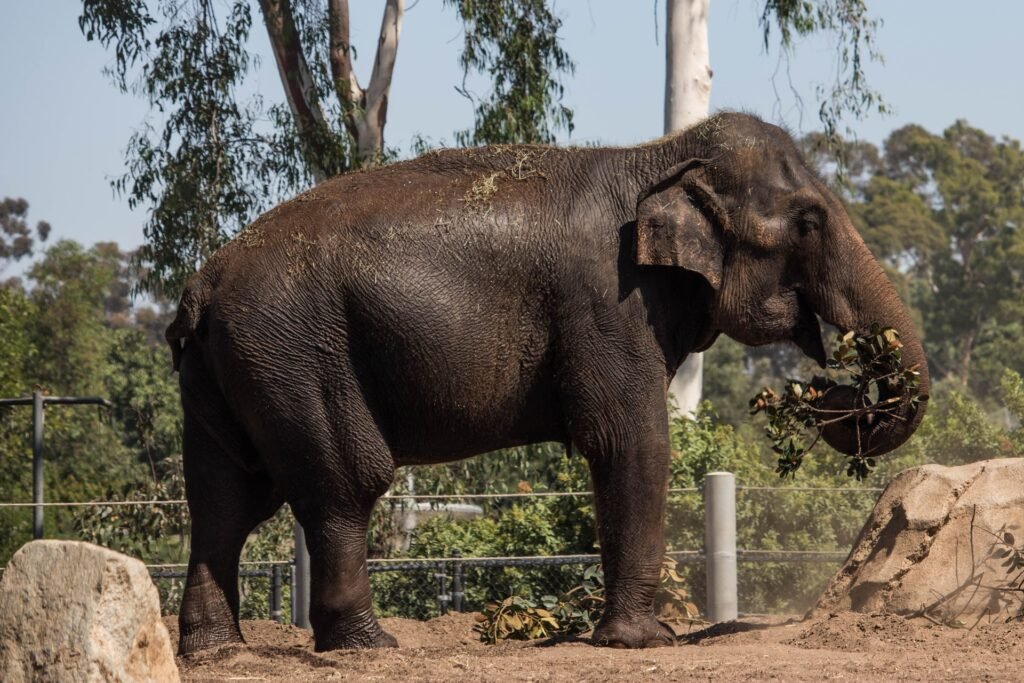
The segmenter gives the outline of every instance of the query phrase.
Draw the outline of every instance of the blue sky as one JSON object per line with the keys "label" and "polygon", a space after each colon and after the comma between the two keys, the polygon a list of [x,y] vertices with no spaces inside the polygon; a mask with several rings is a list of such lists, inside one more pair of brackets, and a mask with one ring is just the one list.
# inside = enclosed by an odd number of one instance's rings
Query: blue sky
{"label": "blue sky", "polygon": [[[118,93],[101,72],[111,59],[97,43],[87,43],[76,26],[80,2],[36,0],[6,3],[0,30],[0,89],[8,99],[0,111],[0,196],[22,196],[31,202],[30,220],[46,219],[54,226],[51,240],[68,237],[86,243],[111,239],[130,249],[142,243],[143,210],[133,211],[110,190],[109,180],[123,172],[123,150],[130,134],[146,119],[147,108],[141,100]],[[877,41],[886,63],[867,65],[870,83],[884,95],[895,114],[851,123],[859,137],[878,143],[895,128],[914,121],[937,133],[960,117],[993,134],[1024,139],[1024,61],[1019,32],[1024,22],[1024,2],[980,2],[976,13],[951,0],[868,1],[884,22]],[[555,7],[564,22],[564,45],[578,66],[574,77],[568,80],[566,102],[576,113],[576,129],[569,142],[636,143],[662,133],[664,65],[664,0],[657,3],[658,31],[653,0],[560,0]],[[743,108],[802,132],[818,128],[814,84],[828,82],[834,75],[835,46],[822,39],[801,42],[785,65],[775,49],[765,54],[757,21],[763,0],[711,0],[710,39],[713,74],[712,108]],[[385,134],[387,144],[407,150],[414,134],[452,141],[452,132],[472,123],[472,105],[453,90],[462,80],[457,61],[462,39],[452,10],[442,10],[440,0],[420,0],[406,13],[394,77]],[[382,2],[352,1],[353,38],[361,58],[356,65],[364,85],[371,62]],[[264,56],[252,86],[269,101],[281,99],[281,90],[262,26],[254,25],[253,49]],[[801,111],[789,83],[804,100]]]}

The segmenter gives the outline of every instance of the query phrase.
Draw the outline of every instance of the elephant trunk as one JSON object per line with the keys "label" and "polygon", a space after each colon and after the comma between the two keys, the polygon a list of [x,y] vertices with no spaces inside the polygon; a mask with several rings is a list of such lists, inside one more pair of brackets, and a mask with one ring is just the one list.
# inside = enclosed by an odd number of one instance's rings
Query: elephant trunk
{"label": "elephant trunk", "polygon": [[[914,433],[924,415],[930,390],[928,368],[922,345],[915,331],[909,314],[880,266],[858,237],[852,268],[847,272],[853,275],[852,280],[832,289],[845,295],[831,300],[831,306],[826,305],[821,316],[843,330],[865,335],[873,323],[897,329],[903,345],[901,359],[903,370],[913,369],[919,372],[920,381],[917,389],[918,401],[912,401],[913,396],[899,396],[884,382],[879,382],[879,403],[898,397],[895,408],[851,417],[826,425],[822,430],[822,438],[835,449],[849,455],[859,454],[875,456],[889,452],[902,444]],[[825,393],[820,406],[829,410],[851,411],[864,406],[853,387],[835,386]]]}

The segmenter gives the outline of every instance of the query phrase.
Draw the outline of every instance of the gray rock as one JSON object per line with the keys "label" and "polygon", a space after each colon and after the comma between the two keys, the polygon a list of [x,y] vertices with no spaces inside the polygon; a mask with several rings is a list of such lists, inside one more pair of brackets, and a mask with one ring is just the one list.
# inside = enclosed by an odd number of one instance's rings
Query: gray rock
{"label": "gray rock", "polygon": [[30,542],[16,552],[0,579],[0,680],[10,683],[29,681],[77,682],[180,681],[168,632],[161,621],[158,593],[143,563],[114,551],[83,542],[42,540]]}
{"label": "gray rock", "polygon": [[927,616],[942,623],[971,625],[979,621],[1002,620],[1019,615],[1024,607],[1024,594],[1009,589],[1022,578],[1020,569],[1014,570],[1007,566],[1012,547],[1024,552],[1024,458],[983,461],[957,467],[931,465],[910,469],[897,476],[883,492],[842,569],[832,580],[812,614],[845,610],[892,613],[908,616]]}

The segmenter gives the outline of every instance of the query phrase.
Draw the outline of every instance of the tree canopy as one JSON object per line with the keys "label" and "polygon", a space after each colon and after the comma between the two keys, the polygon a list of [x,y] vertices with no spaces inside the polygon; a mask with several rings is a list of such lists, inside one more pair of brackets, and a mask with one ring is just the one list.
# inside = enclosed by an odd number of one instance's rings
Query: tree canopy
{"label": "tree canopy", "polygon": [[891,133],[879,155],[872,154],[861,180],[854,184],[851,198],[854,219],[872,250],[903,278],[912,305],[918,310],[935,378],[954,379],[980,396],[992,395],[998,386],[1004,368],[1024,371],[1024,351],[1019,344],[1024,328],[1024,182],[1024,152],[1017,140],[996,138],[960,120],[938,135],[911,124]]}
{"label": "tree canopy", "polygon": [[0,203],[0,275],[12,263],[32,255],[37,242],[45,242],[49,235],[51,227],[49,223],[41,220],[37,222],[33,231],[28,221],[29,204],[25,199],[6,197]]}

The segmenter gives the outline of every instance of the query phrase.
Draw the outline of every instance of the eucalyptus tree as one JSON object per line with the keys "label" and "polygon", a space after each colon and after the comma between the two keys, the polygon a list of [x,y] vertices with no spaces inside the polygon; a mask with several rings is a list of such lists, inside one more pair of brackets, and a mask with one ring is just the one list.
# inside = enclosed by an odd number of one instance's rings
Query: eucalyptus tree
{"label": "eucalyptus tree", "polygon": [[980,397],[995,396],[1004,368],[1024,372],[1024,354],[1019,341],[1024,330],[1024,219],[1024,152],[1018,140],[996,137],[959,120],[938,135],[914,124],[899,128],[886,139],[883,151],[858,189],[853,215],[870,246],[906,278],[911,300],[920,311],[931,365],[937,378],[950,378]]}
{"label": "eucalyptus tree", "polygon": [[5,197],[0,203],[0,275],[12,263],[32,256],[34,247],[48,238],[51,228],[48,222],[39,220],[33,229],[28,220],[29,203],[23,198]]}
{"label": "eucalyptus tree", "polygon": [[[112,183],[132,206],[149,209],[139,259],[146,267],[141,286],[152,292],[177,293],[181,284],[210,254],[270,204],[317,181],[356,168],[385,162],[397,154],[385,144],[388,103],[404,16],[404,0],[383,0],[375,6],[384,10],[369,79],[362,81],[356,73],[356,52],[351,43],[349,2],[340,0],[83,0],[79,24],[85,36],[110,50],[114,59],[107,72],[120,91],[147,98],[153,117],[129,138],[126,154],[127,172]],[[572,113],[561,104],[563,89],[558,77],[571,72],[574,65],[560,46],[557,33],[561,23],[542,0],[444,0],[462,19],[466,33],[461,63],[467,74],[478,71],[493,79],[493,93],[476,107],[475,129],[455,134],[460,143],[513,142],[549,142],[558,128],[572,129]],[[283,102],[248,94],[258,64],[251,47],[255,17],[262,20],[284,92]]]}

